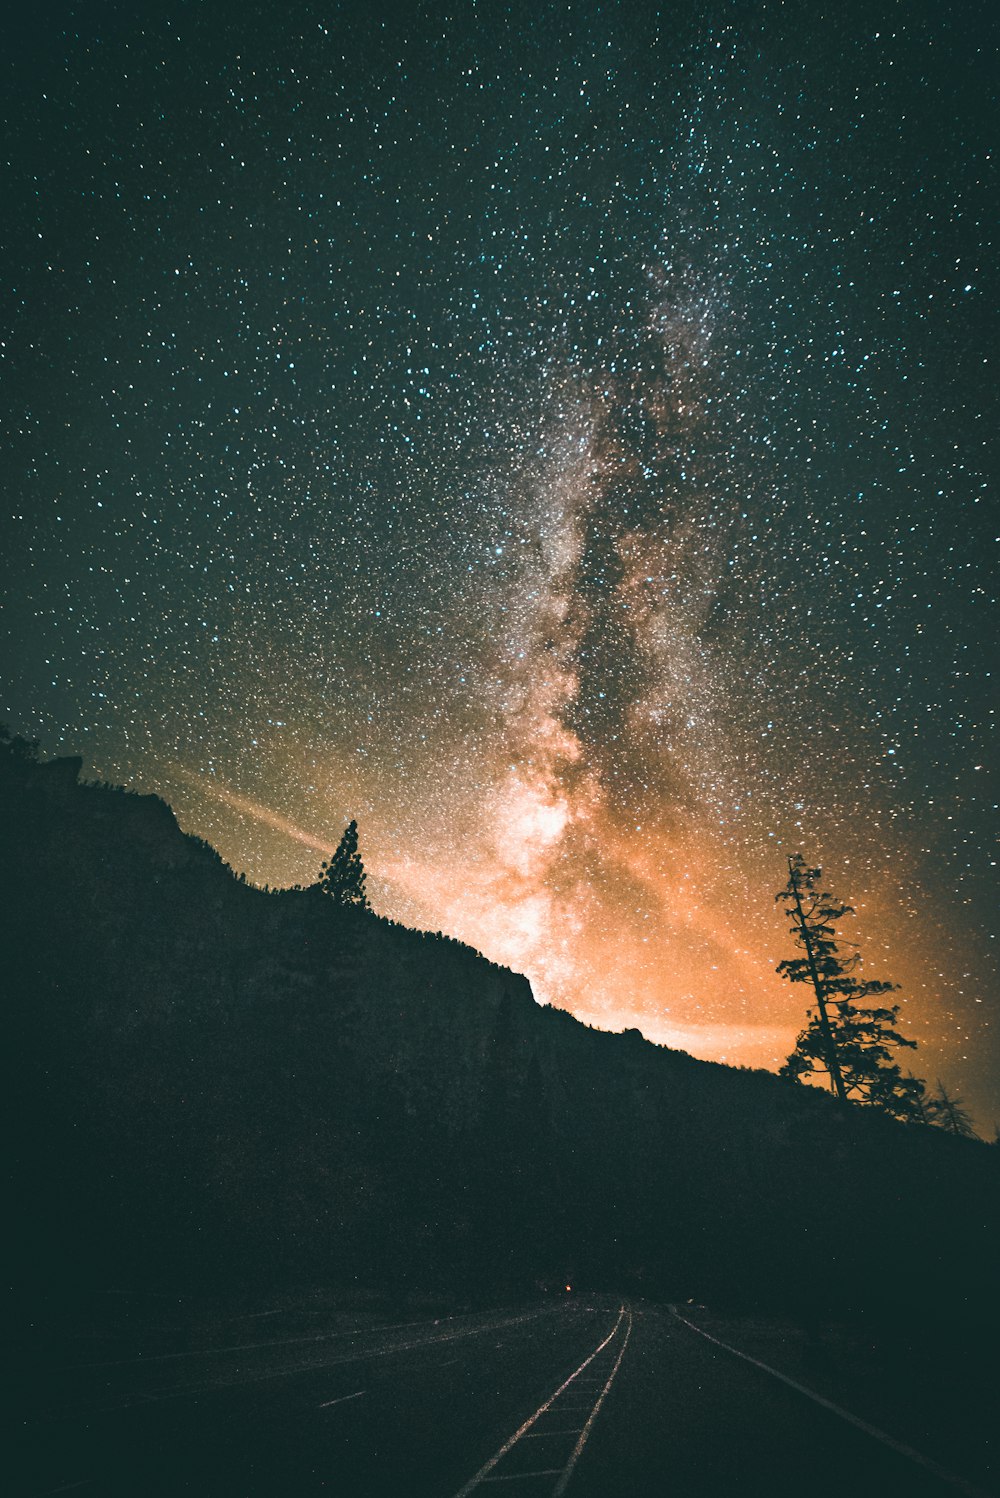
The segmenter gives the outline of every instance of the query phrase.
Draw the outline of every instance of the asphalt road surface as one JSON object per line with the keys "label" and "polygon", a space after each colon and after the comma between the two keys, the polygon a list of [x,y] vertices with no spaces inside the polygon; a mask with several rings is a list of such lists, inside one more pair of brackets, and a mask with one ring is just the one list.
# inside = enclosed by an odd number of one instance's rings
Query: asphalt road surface
{"label": "asphalt road surface", "polygon": [[668,1307],[570,1296],[530,1306],[359,1329],[329,1328],[320,1313],[284,1311],[247,1317],[215,1332],[210,1345],[169,1347],[49,1366],[30,1397],[16,1493],[77,1494],[82,1498],[195,1494],[211,1498],[381,1498],[387,1494],[415,1498],[541,1498],[634,1498],[810,1495],[814,1498],[930,1498],[990,1491],[935,1463],[908,1437],[874,1427],[863,1410],[840,1404],[717,1342]]}

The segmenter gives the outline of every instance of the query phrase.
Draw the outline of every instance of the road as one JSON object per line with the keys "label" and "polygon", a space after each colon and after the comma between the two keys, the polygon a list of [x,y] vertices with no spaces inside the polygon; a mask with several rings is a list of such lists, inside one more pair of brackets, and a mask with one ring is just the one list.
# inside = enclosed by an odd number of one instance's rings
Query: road
{"label": "road", "polygon": [[622,1498],[799,1494],[835,1498],[933,1498],[990,1491],[932,1463],[911,1437],[879,1429],[858,1410],[742,1356],[666,1306],[567,1296],[518,1308],[356,1329],[328,1325],[316,1310],[267,1313],[216,1330],[208,1346],[168,1346],[46,1367],[27,1414],[19,1493],[103,1498],[202,1495],[208,1498],[305,1498],[325,1493],[342,1497],[493,1498],[508,1491],[520,1498]]}

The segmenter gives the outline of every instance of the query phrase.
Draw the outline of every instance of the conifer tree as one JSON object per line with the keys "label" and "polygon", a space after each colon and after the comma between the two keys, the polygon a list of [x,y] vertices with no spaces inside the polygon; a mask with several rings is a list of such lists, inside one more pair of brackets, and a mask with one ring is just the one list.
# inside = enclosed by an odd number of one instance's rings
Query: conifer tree
{"label": "conifer tree", "polygon": [[906,1080],[909,1086],[912,1104],[912,1110],[910,1116],[912,1120],[926,1125],[932,1123],[932,1118],[927,1095],[926,1083],[911,1072],[907,1072]]}
{"label": "conifer tree", "polygon": [[317,887],[331,898],[337,906],[363,909],[370,908],[365,888],[367,876],[358,848],[358,831],[356,821],[352,820],[345,830],[338,846],[328,862],[323,864]]}
{"label": "conifer tree", "polygon": [[22,765],[30,764],[38,761],[39,740],[27,740],[19,735],[11,735],[10,731],[4,724],[0,724],[0,755],[13,762]]}
{"label": "conifer tree", "polygon": [[963,1104],[962,1099],[948,1094],[943,1083],[938,1079],[936,1092],[926,1100],[925,1111],[929,1122],[959,1137],[972,1138],[978,1137],[969,1114]]}
{"label": "conifer tree", "polygon": [[837,935],[836,923],[854,910],[820,888],[821,869],[807,867],[801,854],[788,859],[789,881],[775,899],[785,905],[794,939],[803,955],[780,962],[776,971],[789,981],[810,983],[815,995],[815,1007],[808,1010],[808,1022],[781,1070],[781,1076],[796,1081],[825,1076],[840,1102],[857,1101],[903,1120],[920,1119],[925,1084],[910,1075],[905,1077],[892,1054],[897,1047],[915,1048],[916,1042],[904,1038],[896,1028],[900,1006],[868,1006],[862,1001],[893,991],[898,985],[878,980],[862,980],[855,974],[861,960],[858,950]]}

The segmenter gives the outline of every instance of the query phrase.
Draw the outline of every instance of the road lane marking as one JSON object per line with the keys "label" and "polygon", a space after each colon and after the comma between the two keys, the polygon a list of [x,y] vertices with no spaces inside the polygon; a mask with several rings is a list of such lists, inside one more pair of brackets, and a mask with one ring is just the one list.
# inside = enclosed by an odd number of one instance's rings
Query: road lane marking
{"label": "road lane marking", "polygon": [[364,1396],[367,1391],[362,1390],[347,1396],[343,1396],[323,1403],[318,1406],[319,1409],[327,1409],[343,1403],[351,1401]]}
{"label": "road lane marking", "polygon": [[559,1473],[561,1469],[557,1468],[550,1469],[540,1469],[512,1474],[494,1475],[485,1478],[483,1482],[517,1481],[541,1476],[553,1475]]}
{"label": "road lane marking", "polygon": [[[219,1356],[238,1352],[264,1350],[281,1347],[312,1344],[354,1336],[374,1336],[382,1332],[422,1326],[435,1326],[459,1317],[445,1317],[366,1328],[362,1327],[281,1339],[273,1339],[253,1344],[243,1344],[193,1349],[168,1353],[144,1355],[123,1359],[96,1362],[59,1365],[55,1371],[72,1373],[105,1368],[132,1366],[151,1366],[159,1363],[203,1357]],[[528,1312],[524,1315],[488,1324],[461,1334],[467,1335],[500,1329],[518,1321],[532,1319],[559,1308],[545,1305],[540,1310]]]}
{"label": "road lane marking", "polygon": [[745,1353],[707,1332],[681,1315],[674,1307],[669,1307],[675,1318],[697,1334],[733,1355],[767,1373],[894,1451],[927,1470],[944,1482],[967,1494],[969,1498],[992,1498],[989,1493],[911,1447],[769,1365]]}
{"label": "road lane marking", "polygon": [[498,1464],[559,1397],[594,1360],[613,1339],[626,1315],[625,1307],[622,1306],[615,1324],[611,1331],[565,1381],[557,1389],[519,1428],[504,1444],[454,1496],[454,1498],[465,1498],[482,1483],[489,1479],[489,1475]]}
{"label": "road lane marking", "polygon": [[598,1398],[582,1431],[558,1482],[553,1490],[552,1498],[561,1498],[570,1480],[572,1473],[588,1439],[595,1420],[620,1368],[632,1329],[632,1316],[629,1310],[625,1335],[612,1371]]}
{"label": "road lane marking", "polygon": [[520,1325],[549,1313],[552,1308],[545,1306],[542,1310],[483,1327],[467,1328],[437,1337],[425,1337],[414,1341],[402,1342],[380,1350],[354,1351],[297,1367],[266,1371],[262,1373],[241,1375],[235,1378],[211,1380],[155,1393],[136,1393],[123,1402],[52,1415],[50,1419],[63,1421],[116,1413],[199,1394],[283,1378],[295,1378],[343,1364],[368,1361],[409,1351],[435,1348],[449,1342],[489,1332],[500,1326]]}

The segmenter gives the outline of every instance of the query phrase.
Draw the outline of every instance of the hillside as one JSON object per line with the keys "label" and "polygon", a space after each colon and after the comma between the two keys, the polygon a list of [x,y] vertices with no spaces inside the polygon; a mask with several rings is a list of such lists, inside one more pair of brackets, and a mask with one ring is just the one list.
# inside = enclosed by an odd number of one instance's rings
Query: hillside
{"label": "hillside", "polygon": [[80,761],[31,762],[0,754],[0,810],[5,837],[2,918],[18,1129],[13,1182],[19,1279],[25,1284],[211,1286],[233,1282],[387,1285],[491,1298],[565,1282],[726,1304],[905,1321],[917,1300],[943,1323],[979,1323],[994,1312],[1000,1150],[852,1110],[845,1118],[824,1094],[651,1045],[636,1032],[610,1036],[535,1003],[527,981],[452,940],[407,930],[366,912],[340,912],[317,891],[264,892],[239,881],[207,844],[184,834],[159,799],[78,783]]}

